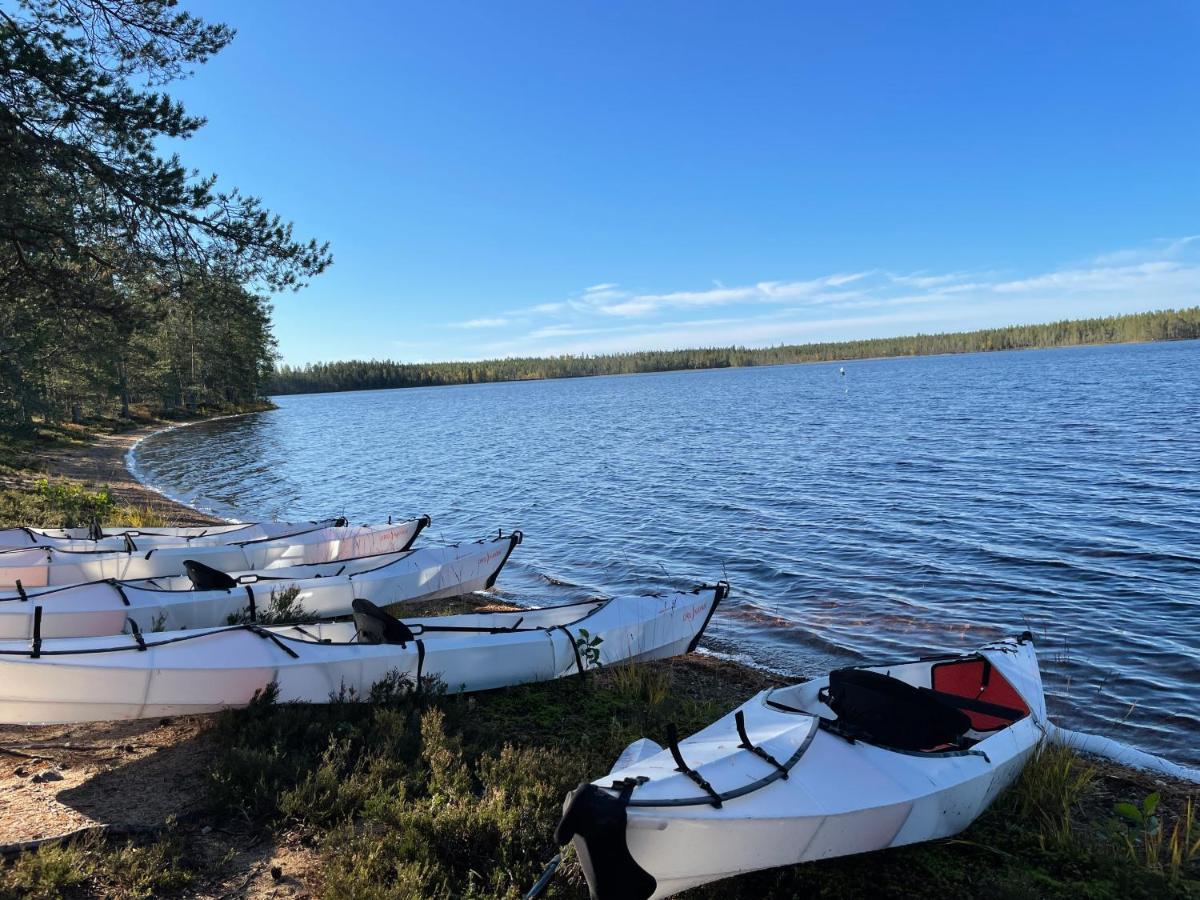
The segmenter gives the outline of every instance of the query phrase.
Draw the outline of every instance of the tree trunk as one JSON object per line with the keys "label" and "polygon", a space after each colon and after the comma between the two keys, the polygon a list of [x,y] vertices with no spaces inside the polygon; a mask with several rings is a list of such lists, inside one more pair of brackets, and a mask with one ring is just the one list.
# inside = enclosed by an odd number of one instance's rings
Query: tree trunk
{"label": "tree trunk", "polygon": [[121,406],[120,418],[130,418],[130,413],[129,409],[130,401],[127,378],[127,370],[125,362],[122,359],[118,361],[118,377]]}

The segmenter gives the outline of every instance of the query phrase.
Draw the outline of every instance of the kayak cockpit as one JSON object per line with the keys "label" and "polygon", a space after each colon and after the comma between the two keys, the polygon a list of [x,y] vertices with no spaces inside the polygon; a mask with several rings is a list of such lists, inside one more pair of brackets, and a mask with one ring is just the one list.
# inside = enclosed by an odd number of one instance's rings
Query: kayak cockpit
{"label": "kayak cockpit", "polygon": [[943,753],[967,750],[997,731],[1010,727],[1030,714],[1029,706],[1000,670],[981,654],[933,659],[891,666],[850,667],[832,671],[827,678],[769,692],[766,702],[772,708],[818,716],[822,728],[847,739],[910,753]]}

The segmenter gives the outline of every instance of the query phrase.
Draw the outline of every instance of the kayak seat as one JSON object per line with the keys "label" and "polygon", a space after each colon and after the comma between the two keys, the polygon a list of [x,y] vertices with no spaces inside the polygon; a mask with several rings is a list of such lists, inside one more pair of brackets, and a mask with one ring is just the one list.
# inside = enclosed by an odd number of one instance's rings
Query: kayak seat
{"label": "kayak seat", "polygon": [[187,576],[196,590],[230,590],[237,587],[237,583],[229,574],[194,560],[187,560],[183,563]]}
{"label": "kayak seat", "polygon": [[970,718],[972,731],[986,732],[1005,727],[1029,714],[1029,708],[1020,695],[1004,677],[985,657],[972,657],[933,664],[931,672],[932,688],[943,701],[957,706]]}
{"label": "kayak seat", "polygon": [[355,598],[352,604],[353,616],[357,632],[358,642],[366,644],[397,644],[403,647],[408,643],[415,640],[412,630],[405,624],[371,602],[361,598]]}
{"label": "kayak seat", "polygon": [[965,713],[940,701],[933,693],[884,674],[866,669],[845,668],[831,671],[825,702],[837,716],[836,730],[848,737],[900,750],[930,751],[948,744],[958,748],[972,723]]}

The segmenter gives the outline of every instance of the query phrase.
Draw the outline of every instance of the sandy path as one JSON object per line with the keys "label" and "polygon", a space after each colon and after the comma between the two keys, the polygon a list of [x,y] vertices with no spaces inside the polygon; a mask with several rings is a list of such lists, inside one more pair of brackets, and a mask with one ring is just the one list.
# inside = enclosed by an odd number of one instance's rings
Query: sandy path
{"label": "sandy path", "polygon": [[99,485],[108,485],[118,503],[152,510],[178,525],[215,524],[220,520],[173,501],[136,481],[125,465],[125,457],[131,447],[139,440],[162,430],[167,426],[155,424],[124,433],[99,436],[93,443],[50,450],[39,455],[49,474],[73,478]]}
{"label": "sandy path", "polygon": [[[186,717],[177,719],[46,727],[0,726],[0,844],[56,835],[91,824],[158,825],[170,814],[182,814],[194,802],[199,786],[199,735],[204,729],[204,717]],[[120,434],[102,435],[90,444],[53,449],[38,455],[47,473],[108,486],[119,503],[150,509],[177,524],[206,524],[219,521],[172,501],[137,482],[125,466],[125,455],[137,440],[161,430],[162,425],[153,425]]]}

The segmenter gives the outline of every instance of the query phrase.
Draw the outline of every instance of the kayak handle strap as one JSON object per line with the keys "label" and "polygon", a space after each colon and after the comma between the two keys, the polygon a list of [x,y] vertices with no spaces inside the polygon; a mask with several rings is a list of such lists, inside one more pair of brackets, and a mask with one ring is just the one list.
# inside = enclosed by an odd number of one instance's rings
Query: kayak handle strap
{"label": "kayak handle strap", "polygon": [[761,747],[753,744],[750,740],[746,730],[744,712],[740,708],[735,714],[735,722],[740,741],[739,747],[749,751],[771,765],[779,772],[781,779],[787,780],[789,776],[788,771],[774,756]]}
{"label": "kayak handle strap", "polygon": [[251,632],[264,639],[269,639],[289,656],[294,659],[298,659],[299,655],[274,633],[256,624],[248,624],[241,627]]}
{"label": "kayak handle strap", "polygon": [[687,776],[709,795],[711,805],[715,808],[721,808],[723,804],[720,796],[706,779],[698,772],[687,765],[680,752],[678,740],[678,733],[675,725],[671,723],[666,726],[668,746],[671,754],[677,765],[677,770]]}
{"label": "kayak handle strap", "polygon": [[32,639],[30,658],[35,659],[41,657],[41,649],[42,641],[41,630],[43,609],[40,605],[36,605],[34,609]]}

